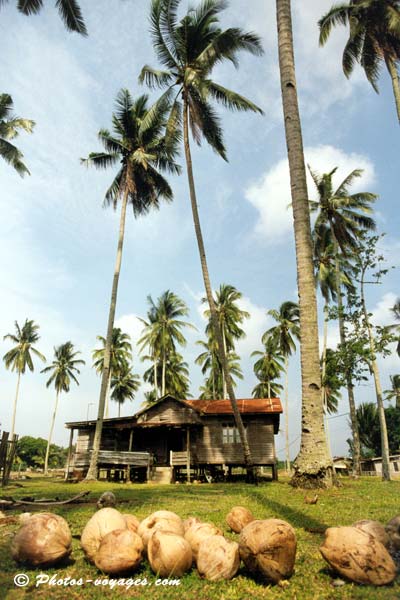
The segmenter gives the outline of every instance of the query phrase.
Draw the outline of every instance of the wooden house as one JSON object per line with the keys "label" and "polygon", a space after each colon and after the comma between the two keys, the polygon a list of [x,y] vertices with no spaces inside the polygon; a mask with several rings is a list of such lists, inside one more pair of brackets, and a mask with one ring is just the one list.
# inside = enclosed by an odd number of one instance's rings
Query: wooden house
{"label": "wooden house", "polygon": [[[132,416],[104,420],[99,459],[99,469],[107,471],[109,476],[112,470],[122,472],[127,480],[140,473],[149,480],[171,482],[184,471],[188,479],[204,477],[217,479],[223,472],[230,472],[233,467],[244,466],[243,451],[229,400],[180,400],[168,395],[152,405],[141,410]],[[277,478],[274,435],[278,433],[282,407],[279,399],[237,399],[239,411],[242,417],[255,466],[271,467],[273,478]],[[70,431],[70,449],[66,476],[83,477],[88,468],[93,441],[96,421],[69,422],[65,425]],[[75,430],[78,434],[72,454]]]}

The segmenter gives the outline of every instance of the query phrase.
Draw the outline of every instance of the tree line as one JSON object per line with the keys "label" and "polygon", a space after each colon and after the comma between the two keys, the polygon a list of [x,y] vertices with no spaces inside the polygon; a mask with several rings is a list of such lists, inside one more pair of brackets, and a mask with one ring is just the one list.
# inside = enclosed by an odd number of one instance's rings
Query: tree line
{"label": "tree line", "polygon": [[[164,175],[168,173],[180,174],[181,169],[176,161],[182,141],[186,167],[189,195],[211,323],[214,349],[222,370],[222,384],[230,399],[242,445],[249,478],[254,478],[251,452],[236,402],[229,361],[227,340],[223,336],[214,299],[200,222],[190,144],[190,130],[195,143],[205,140],[218,155],[227,160],[222,127],[213,102],[234,111],[250,111],[262,115],[263,111],[250,100],[226,88],[211,78],[217,64],[228,60],[238,67],[238,54],[245,51],[259,57],[263,52],[260,39],[256,34],[236,28],[220,29],[219,14],[228,7],[224,0],[205,0],[179,20],[180,0],[152,0],[150,12],[150,36],[161,68],[143,67],[139,80],[150,88],[163,90],[161,97],[149,107],[147,94],[133,99],[127,90],[120,90],[112,120],[113,131],[99,130],[99,139],[105,150],[90,154],[83,164],[104,168],[118,164],[119,170],[105,196],[105,204],[116,207],[121,202],[120,226],[104,354],[104,360],[93,452],[87,480],[95,479],[111,364],[111,348],[123,247],[127,205],[131,204],[135,217],[158,208],[161,200],[172,201],[173,192]],[[299,299],[299,321],[302,385],[302,431],[300,452],[296,460],[292,485],[330,486],[333,482],[332,460],[327,449],[324,416],[327,395],[321,377],[319,350],[315,261],[323,277],[322,258],[316,258],[316,248],[331,252],[334,271],[330,276],[333,284],[327,295],[337,301],[341,346],[343,353],[352,330],[347,327],[342,291],[346,276],[345,262],[350,254],[359,292],[359,319],[368,339],[370,356],[365,361],[374,377],[380,423],[384,478],[389,479],[387,435],[376,358],[378,348],[366,306],[364,288],[368,260],[356,262],[363,253],[357,236],[374,226],[367,216],[374,195],[355,198],[347,213],[342,205],[342,214],[339,220],[320,194],[318,228],[312,232],[295,69],[290,0],[276,0],[279,62],[284,120],[289,162]],[[400,93],[397,67],[400,55],[400,12],[398,0],[352,0],[334,7],[319,21],[321,46],[326,44],[333,26],[340,25],[349,26],[349,37],[343,53],[343,71],[349,77],[358,61],[376,92],[381,64],[385,64],[391,78],[398,116],[400,121]],[[30,132],[34,123],[12,117],[12,99],[6,94],[0,98],[1,155],[22,174],[26,172],[20,151],[8,141],[22,128]],[[343,358],[342,369],[349,400],[356,470],[359,463],[359,437],[353,392],[355,374],[350,357]],[[68,29],[87,34],[77,0],[62,0],[56,4]],[[318,191],[332,196],[332,171],[324,175],[312,174]],[[27,14],[40,11],[43,1],[28,0],[17,7]],[[353,172],[336,191],[338,199],[349,198],[348,188],[357,174]],[[322,375],[326,377],[328,349],[323,352]],[[166,356],[161,368],[161,385],[165,386]],[[154,368],[154,380],[160,376]]]}

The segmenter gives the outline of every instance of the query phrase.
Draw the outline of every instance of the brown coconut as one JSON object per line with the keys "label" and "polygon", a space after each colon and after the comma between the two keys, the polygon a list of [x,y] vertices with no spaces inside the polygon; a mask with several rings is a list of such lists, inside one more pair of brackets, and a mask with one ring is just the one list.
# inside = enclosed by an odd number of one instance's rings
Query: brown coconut
{"label": "brown coconut", "polygon": [[212,581],[225,580],[232,579],[236,574],[240,566],[239,543],[229,541],[222,536],[216,535],[207,538],[201,542],[198,550],[197,561],[197,568],[200,576]]}
{"label": "brown coconut", "polygon": [[226,521],[231,530],[236,533],[240,533],[244,527],[254,520],[254,515],[246,508],[241,506],[233,507],[226,517]]}
{"label": "brown coconut", "polygon": [[138,528],[140,524],[140,523],[139,519],[135,516],[130,514],[124,514],[122,515],[126,523],[126,527],[131,531],[134,533],[137,533]]}
{"label": "brown coconut", "polygon": [[162,577],[168,577],[173,575],[179,577],[191,568],[192,562],[192,553],[190,545],[183,537],[171,532],[158,530],[153,533],[150,538],[148,544],[148,558],[152,571]]}
{"label": "brown coconut", "polygon": [[84,551],[85,555],[89,562],[94,563],[95,556],[100,546],[102,539],[109,533],[117,529],[126,529],[127,525],[123,515],[116,509],[109,507],[98,510],[87,523],[81,535],[81,545]]}
{"label": "brown coconut", "polygon": [[379,586],[391,583],[396,576],[396,567],[386,548],[375,538],[366,532],[354,527],[336,527],[326,529],[324,543],[320,548],[320,552],[329,565],[342,576],[354,582]]}
{"label": "brown coconut", "polygon": [[62,517],[52,513],[39,513],[31,516],[20,528],[14,538],[11,545],[11,553],[14,560],[31,566],[51,566],[64,560],[70,555],[72,538],[68,523]]}
{"label": "brown coconut", "polygon": [[293,573],[295,560],[297,542],[295,532],[292,526],[288,523],[282,520],[276,519],[269,519],[267,520],[255,520],[244,527],[240,535],[239,542],[240,557],[251,572],[258,573],[267,580],[272,582],[277,583],[282,579],[290,577]]}
{"label": "brown coconut", "polygon": [[389,521],[385,528],[390,540],[390,545],[396,550],[400,550],[400,514]]}
{"label": "brown coconut", "polygon": [[185,533],[192,525],[201,523],[202,522],[199,518],[191,516],[184,520],[183,523]]}
{"label": "brown coconut", "polygon": [[135,533],[127,529],[117,529],[104,536],[101,542],[94,561],[97,568],[110,575],[119,575],[133,571],[138,567],[142,559],[143,545],[141,538]]}
{"label": "brown coconut", "polygon": [[199,547],[202,541],[212,536],[218,535],[222,535],[222,531],[218,527],[213,524],[209,523],[193,523],[191,527],[187,530],[185,534],[185,538],[189,543],[191,547],[193,555],[193,559],[197,561],[197,556]]}
{"label": "brown coconut", "polygon": [[388,547],[389,543],[389,537],[384,527],[380,522],[372,520],[360,520],[352,524],[352,527],[355,527],[371,535],[386,547]]}
{"label": "brown coconut", "polygon": [[184,528],[182,520],[177,514],[170,511],[161,510],[153,513],[142,521],[139,526],[137,532],[141,536],[144,546],[146,552],[149,540],[154,531],[169,531],[174,533],[179,536],[183,537],[184,533]]}

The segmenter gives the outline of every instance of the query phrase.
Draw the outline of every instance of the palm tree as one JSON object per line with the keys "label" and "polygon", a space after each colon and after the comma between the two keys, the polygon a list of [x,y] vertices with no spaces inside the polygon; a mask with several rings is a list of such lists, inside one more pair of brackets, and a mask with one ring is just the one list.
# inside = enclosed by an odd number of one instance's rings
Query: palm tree
{"label": "palm tree", "polygon": [[274,338],[280,353],[284,358],[285,390],[285,434],[286,456],[286,466],[287,472],[290,472],[289,435],[288,393],[288,362],[289,358],[296,349],[295,338],[298,340],[300,336],[299,323],[299,307],[297,303],[290,301],[286,301],[281,304],[279,310],[272,309],[267,312],[277,323],[277,325],[269,329],[261,339],[264,344],[270,336]]}
{"label": "palm tree", "polygon": [[92,480],[97,478],[97,465],[104,414],[105,403],[110,367],[110,357],[118,288],[123,246],[127,205],[131,204],[135,216],[144,215],[153,208],[158,209],[161,198],[171,202],[173,195],[172,190],[160,171],[179,173],[179,167],[175,162],[177,138],[170,137],[167,144],[163,133],[169,108],[167,101],[149,108],[147,95],[140,96],[134,102],[128,90],[121,90],[117,96],[116,111],[112,118],[114,135],[102,128],[99,133],[99,138],[105,148],[104,152],[91,153],[88,159],[81,161],[88,166],[92,165],[101,170],[119,164],[119,170],[105,196],[104,206],[113,205],[115,210],[121,200],[121,211],[118,242],[109,313],[97,420],[90,466],[86,478]]}
{"label": "palm tree", "polygon": [[46,361],[44,355],[39,352],[34,346],[40,338],[38,333],[39,327],[33,320],[26,319],[24,324],[21,329],[19,325],[15,320],[15,334],[8,334],[3,337],[4,340],[8,339],[17,345],[7,352],[3,357],[6,368],[18,372],[16,391],[13,408],[12,422],[11,426],[10,439],[13,440],[15,428],[16,411],[19,392],[20,380],[20,376],[25,373],[27,366],[32,373],[34,366],[31,353],[44,362]]}
{"label": "palm tree", "polygon": [[385,391],[386,399],[388,400],[395,399],[397,409],[400,409],[400,374],[390,375],[390,380],[392,385],[392,389],[390,390]]}
{"label": "palm tree", "polygon": [[[118,372],[125,363],[132,360],[132,347],[129,335],[125,333],[124,334],[120,328],[113,328],[110,352],[110,366],[107,387],[105,410],[105,418],[108,418],[109,414],[109,390],[112,377],[118,373]],[[92,353],[93,361],[93,366],[98,374],[102,374],[104,366],[105,349],[106,345],[106,339],[102,336],[98,335],[97,338],[102,344],[102,348],[95,349]]]}
{"label": "palm tree", "polygon": [[[215,303],[225,356],[234,350],[236,340],[243,339],[246,335],[241,326],[244,320],[250,318],[250,314],[246,311],[241,309],[237,303],[242,299],[242,295],[234,286],[227,284],[221,284],[219,289],[216,293]],[[206,330],[206,334],[212,338],[213,332],[210,310],[206,310],[204,314],[209,320]],[[227,398],[227,393],[226,380],[222,371],[223,393],[223,399]],[[202,303],[207,302],[207,298],[203,298]]]}
{"label": "palm tree", "polygon": [[275,381],[269,380],[258,381],[260,382],[253,388],[252,393],[253,398],[266,398],[279,397],[283,389],[283,386]]}
{"label": "palm tree", "polygon": [[[165,394],[169,394],[178,399],[184,399],[190,397],[189,386],[190,383],[188,363],[185,362],[180,354],[174,351],[169,352],[165,364]],[[159,361],[156,366],[156,374],[153,366],[146,370],[143,376],[144,380],[154,386],[155,376],[158,382],[162,381],[163,364]],[[154,394],[150,397],[151,403],[157,400],[160,395],[160,390],[157,388],[157,394]],[[147,359],[152,360],[152,357],[148,356]]]}
{"label": "palm tree", "polygon": [[328,486],[332,484],[333,467],[325,445],[324,414],[321,399],[321,379],[320,374],[318,328],[316,293],[313,264],[313,252],[306,175],[300,117],[297,96],[290,0],[276,0],[278,35],[279,63],[286,138],[289,162],[296,254],[300,317],[300,335],[302,394],[302,431],[300,452],[295,461],[295,472],[291,481],[292,485]]}
{"label": "palm tree", "polygon": [[261,109],[244,97],[214,82],[210,76],[214,67],[220,62],[229,61],[238,66],[237,54],[242,50],[258,55],[262,54],[261,42],[255,34],[244,32],[238,28],[219,29],[219,14],[228,4],[222,0],[205,0],[195,9],[191,9],[179,23],[177,17],[180,0],[153,0],[151,7],[151,32],[153,43],[158,59],[167,70],[157,70],[145,65],[139,78],[153,88],[168,88],[163,97],[174,98],[167,131],[183,128],[183,137],[191,206],[205,289],[221,362],[236,423],[244,452],[249,478],[254,476],[250,450],[240,414],[237,405],[224,350],[222,336],[218,323],[218,317],[213,296],[199,216],[193,171],[189,135],[190,126],[194,140],[198,143],[204,138],[221,157],[227,159],[219,120],[210,101],[212,99],[233,110],[263,113]]}
{"label": "palm tree", "polygon": [[184,327],[195,328],[191,323],[181,320],[181,317],[187,316],[189,311],[184,301],[171,291],[168,290],[161,295],[156,304],[149,295],[147,299],[150,306],[148,313],[148,322],[141,320],[145,325],[142,336],[138,342],[141,346],[141,352],[147,347],[150,348],[155,370],[153,379],[156,390],[158,380],[156,371],[158,360],[161,364],[161,396],[164,396],[166,392],[166,371],[169,354],[174,354],[176,351],[176,343],[182,346],[186,346],[186,340],[181,331]]}
{"label": "palm tree", "polygon": [[133,373],[131,365],[126,361],[121,363],[116,371],[113,370],[113,373],[111,377],[111,399],[118,402],[118,417],[120,417],[120,413],[121,405],[127,400],[133,400],[140,386],[140,379],[139,375]]}
{"label": "palm tree", "polygon": [[[355,180],[362,176],[363,171],[359,169],[353,170],[342,182],[335,191],[333,184],[333,177],[336,172],[337,168],[328,173],[320,175],[308,167],[318,192],[318,201],[310,201],[310,208],[312,212],[318,212],[314,228],[315,245],[327,237],[328,228],[334,257],[336,290],[335,294],[338,310],[340,342],[343,347],[346,339],[343,315],[343,302],[341,289],[343,283],[347,284],[349,269],[345,262],[349,253],[357,248],[358,240],[362,231],[375,229],[375,221],[369,216],[372,211],[371,205],[378,196],[369,192],[361,192],[350,194],[349,189]],[[349,371],[346,375],[346,382],[352,427],[353,445],[353,470],[357,476],[360,472],[360,447],[353,384]],[[346,265],[347,272],[341,270],[341,265]]]}
{"label": "palm tree", "polygon": [[262,340],[264,345],[264,351],[255,351],[251,353],[251,357],[259,357],[254,366],[254,372],[259,380],[261,382],[266,386],[267,398],[271,398],[272,390],[271,385],[274,380],[280,377],[281,374],[284,370],[284,356],[281,351],[278,340],[276,337],[264,335]]}
{"label": "palm tree", "polygon": [[77,367],[80,364],[84,365],[86,361],[75,358],[80,352],[74,350],[74,345],[69,341],[59,346],[54,348],[54,359],[51,365],[41,370],[41,373],[52,373],[46,384],[47,389],[53,382],[56,390],[56,399],[47,445],[44,466],[44,474],[47,475],[48,471],[48,464],[50,447],[54,428],[60,392],[68,393],[70,389],[71,380],[80,385],[75,375],[81,373]]}
{"label": "palm tree", "polygon": [[[76,32],[86,36],[87,32],[79,4],[76,0],[56,0],[55,4],[59,12],[65,26],[67,30]],[[17,7],[20,12],[26,15],[36,14],[39,13],[43,6],[43,0],[18,0]],[[0,0],[0,7],[7,2],[9,0]]]}
{"label": "palm tree", "polygon": [[[200,399],[225,399],[224,390],[224,385],[225,381],[223,377],[223,372],[220,364],[216,341],[210,336],[207,342],[201,341],[195,343],[203,348],[203,352],[200,353],[194,361],[201,367],[202,374],[207,376],[203,386],[200,389],[201,392]],[[229,370],[232,381],[232,385],[236,388],[237,384],[234,378],[242,380],[243,378],[242,371],[240,367],[240,357],[233,351],[227,351],[227,357]]]}
{"label": "palm tree", "polygon": [[16,138],[19,134],[19,130],[24,129],[26,132],[31,133],[35,124],[34,121],[17,117],[12,114],[13,108],[13,100],[9,94],[4,93],[0,95],[0,156],[14,168],[22,178],[26,174],[30,174],[28,169],[22,160],[24,156],[19,149],[9,141]]}
{"label": "palm tree", "polygon": [[399,77],[397,67],[400,57],[400,0],[350,0],[349,2],[333,6],[328,13],[319,20],[320,34],[320,45],[323,46],[328,40],[332,27],[339,24],[344,25],[349,25],[349,37],[344,49],[342,63],[344,72],[347,78],[351,75],[356,61],[362,66],[368,80],[376,92],[378,92],[378,80],[382,63],[384,62],[391,78],[398,118],[400,122],[400,94]]}
{"label": "palm tree", "polygon": [[[396,321],[400,321],[400,299],[397,299],[396,303],[394,305],[391,309],[395,317]],[[393,325],[387,327],[387,329],[391,330],[391,331],[395,330],[400,333],[400,323]],[[396,351],[400,358],[400,334],[397,341],[397,346]]]}

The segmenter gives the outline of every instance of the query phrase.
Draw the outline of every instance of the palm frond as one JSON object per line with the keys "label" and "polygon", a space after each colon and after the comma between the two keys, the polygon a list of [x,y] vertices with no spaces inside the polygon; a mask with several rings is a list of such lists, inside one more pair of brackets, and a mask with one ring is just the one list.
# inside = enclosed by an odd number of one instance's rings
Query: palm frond
{"label": "palm frond", "polygon": [[27,167],[22,161],[23,155],[18,148],[6,140],[0,138],[0,156],[16,170],[18,174],[22,177],[27,174],[30,175],[30,173]]}
{"label": "palm frond", "polygon": [[377,52],[376,43],[372,36],[367,33],[364,40],[360,61],[360,63],[364,70],[368,80],[371,84],[376,93],[379,93],[378,84],[377,85],[380,73],[380,65],[382,60],[381,53]]}
{"label": "palm frond", "polygon": [[139,82],[144,83],[151,89],[164,88],[164,87],[173,83],[175,78],[173,76],[170,72],[158,70],[153,68],[148,65],[144,65],[140,73],[139,78]]}
{"label": "palm frond", "polygon": [[345,4],[340,4],[338,5],[334,5],[327,14],[324,15],[318,22],[320,30],[319,42],[320,46],[324,46],[327,41],[333,27],[339,24],[343,25],[347,25],[349,18],[349,6]]}
{"label": "palm frond", "polygon": [[190,122],[196,141],[200,142],[198,131],[203,136],[213,149],[216,152],[227,162],[226,150],[223,141],[223,137],[222,130],[219,119],[215,112],[209,103],[205,101],[193,90],[190,91],[189,108]]}
{"label": "palm frond", "polygon": [[67,29],[78,33],[84,36],[87,36],[87,31],[82,14],[79,4],[76,0],[56,0],[56,6]]}
{"label": "palm frond", "polygon": [[231,61],[235,67],[238,67],[237,53],[243,50],[260,57],[264,52],[260,38],[255,34],[251,32],[244,32],[238,28],[229,28],[220,32],[213,38],[207,46],[196,59],[196,64],[207,72],[210,72],[217,63],[226,60]]}
{"label": "palm frond", "polygon": [[354,68],[355,63],[360,61],[365,36],[362,30],[353,33],[348,39],[343,52],[342,63],[343,71],[347,78],[349,78]]}
{"label": "palm frond", "polygon": [[161,19],[164,18],[163,14],[167,8],[167,4],[168,0],[152,0],[150,15],[150,31],[153,42],[153,45],[157,56],[161,63],[171,70],[175,69],[177,65],[177,61],[171,51],[168,44],[164,38],[161,28]]}
{"label": "palm frond", "polygon": [[18,5],[17,3],[18,10],[22,13],[26,15],[36,14],[40,11],[43,6],[43,0],[18,0]]}
{"label": "palm frond", "polygon": [[81,159],[81,164],[85,165],[86,167],[93,166],[97,169],[106,169],[113,166],[117,163],[119,159],[119,155],[115,153],[94,152],[90,153],[87,159]]}
{"label": "palm frond", "polygon": [[207,88],[213,98],[215,99],[226,107],[232,110],[257,112],[261,114],[264,114],[263,110],[246,98],[222,86],[211,81],[207,82]]}

